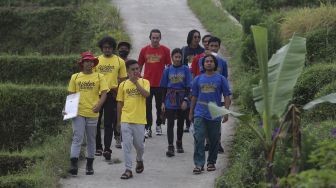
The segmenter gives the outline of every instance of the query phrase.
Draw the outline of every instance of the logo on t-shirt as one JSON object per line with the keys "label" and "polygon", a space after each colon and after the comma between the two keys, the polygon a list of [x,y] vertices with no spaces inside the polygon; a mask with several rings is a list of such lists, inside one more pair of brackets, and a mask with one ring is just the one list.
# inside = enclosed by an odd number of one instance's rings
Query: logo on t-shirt
{"label": "logo on t-shirt", "polygon": [[130,89],[126,89],[126,93],[129,97],[138,96],[140,95],[140,93],[138,89],[134,88]]}
{"label": "logo on t-shirt", "polygon": [[78,82],[79,90],[91,90],[95,87],[95,83],[90,81],[80,81]]}
{"label": "logo on t-shirt", "polygon": [[203,93],[210,93],[215,92],[215,91],[217,87],[215,84],[209,83],[203,83],[205,84],[200,84],[202,94]]}
{"label": "logo on t-shirt", "polygon": [[178,83],[183,82],[184,78],[184,74],[180,73],[176,74],[173,74],[169,75],[169,79],[171,83]]}
{"label": "logo on t-shirt", "polygon": [[112,71],[115,67],[111,65],[99,65],[98,68],[99,72],[105,74],[103,73],[108,73],[112,72]]}
{"label": "logo on t-shirt", "polygon": [[147,62],[148,63],[155,63],[160,62],[162,55],[156,54],[149,54],[146,56]]}

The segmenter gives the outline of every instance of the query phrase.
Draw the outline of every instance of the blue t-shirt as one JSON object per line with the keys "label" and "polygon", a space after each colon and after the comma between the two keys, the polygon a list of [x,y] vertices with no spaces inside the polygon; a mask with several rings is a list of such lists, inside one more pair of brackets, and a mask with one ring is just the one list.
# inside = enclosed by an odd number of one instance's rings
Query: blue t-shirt
{"label": "blue t-shirt", "polygon": [[192,61],[194,57],[198,54],[200,54],[204,52],[204,48],[200,46],[199,46],[196,48],[192,48],[188,46],[184,46],[182,49],[182,64],[183,64],[189,67],[190,69],[191,67]]}
{"label": "blue t-shirt", "polygon": [[221,103],[222,95],[225,96],[230,96],[231,94],[230,88],[227,79],[223,76],[217,73],[213,75],[209,76],[205,74],[202,74],[196,77],[193,82],[192,87],[192,96],[198,97],[197,98],[197,100],[196,105],[194,111],[194,117],[201,117],[210,120],[220,121],[221,119],[220,117],[215,119],[212,119],[212,118],[207,105],[209,102],[213,102],[217,104],[218,106],[222,106]]}
{"label": "blue t-shirt", "polygon": [[[227,79],[228,77],[228,72],[227,63],[224,59],[217,55],[214,57],[216,57],[218,64],[216,72],[217,72],[222,75]],[[206,71],[203,69],[202,62],[204,57],[203,57],[199,59],[198,63],[199,69],[201,73],[203,73]]]}
{"label": "blue t-shirt", "polygon": [[180,109],[183,99],[185,95],[185,89],[187,88],[191,88],[191,83],[192,81],[191,74],[188,67],[183,65],[184,66],[175,67],[172,65],[164,70],[162,78],[160,83],[160,87],[167,88],[166,98],[165,101],[165,105],[167,109]]}

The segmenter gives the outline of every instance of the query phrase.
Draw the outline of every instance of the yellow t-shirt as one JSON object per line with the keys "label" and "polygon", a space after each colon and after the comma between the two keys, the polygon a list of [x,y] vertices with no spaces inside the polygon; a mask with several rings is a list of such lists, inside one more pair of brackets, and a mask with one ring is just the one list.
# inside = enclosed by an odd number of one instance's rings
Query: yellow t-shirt
{"label": "yellow t-shirt", "polygon": [[104,74],[106,80],[110,89],[113,89],[118,87],[118,78],[123,78],[127,77],[127,75],[125,63],[123,59],[116,55],[112,55],[114,56],[108,58],[103,55],[102,55],[98,57],[99,61],[98,65],[92,69],[94,70],[92,71],[97,72],[103,74]]}
{"label": "yellow t-shirt", "polygon": [[[128,80],[123,81],[125,82],[120,83],[116,100],[124,103],[122,110],[121,118],[121,122],[128,123],[141,124],[145,124],[147,123],[146,118],[146,97],[142,96],[136,87],[136,85],[130,81]],[[150,90],[150,85],[148,80],[140,78],[137,82],[147,91],[149,92]]]}
{"label": "yellow t-shirt", "polygon": [[106,81],[103,74],[95,73],[89,74],[85,74],[81,72],[79,73],[73,74],[69,83],[68,90],[70,92],[79,92],[80,94],[79,106],[78,113],[80,116],[87,117],[98,117],[98,113],[94,113],[92,109],[97,104],[99,100],[99,96],[100,92],[105,91],[109,91]]}

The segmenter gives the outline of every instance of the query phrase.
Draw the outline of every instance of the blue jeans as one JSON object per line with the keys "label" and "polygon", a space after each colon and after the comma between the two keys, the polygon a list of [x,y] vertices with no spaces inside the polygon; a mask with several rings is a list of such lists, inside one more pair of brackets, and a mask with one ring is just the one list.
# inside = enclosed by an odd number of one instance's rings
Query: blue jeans
{"label": "blue jeans", "polygon": [[216,121],[210,120],[200,117],[195,117],[194,122],[194,155],[193,157],[195,166],[199,167],[203,167],[205,163],[205,150],[204,145],[206,132],[208,134],[209,140],[209,153],[207,161],[208,164],[215,164],[217,159],[218,152],[220,140],[220,135],[221,123],[220,121]]}

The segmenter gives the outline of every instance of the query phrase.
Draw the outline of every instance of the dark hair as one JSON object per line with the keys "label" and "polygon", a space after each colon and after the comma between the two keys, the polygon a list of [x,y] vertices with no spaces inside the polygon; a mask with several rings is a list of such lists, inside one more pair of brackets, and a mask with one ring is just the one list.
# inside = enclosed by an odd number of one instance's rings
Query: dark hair
{"label": "dark hair", "polygon": [[218,42],[220,47],[221,43],[221,41],[218,37],[214,37],[214,36],[210,38],[208,42],[209,45],[211,42]]}
{"label": "dark hair", "polygon": [[214,61],[215,65],[214,71],[216,71],[218,66],[217,58],[213,55],[212,54],[208,54],[204,56],[202,60],[202,65],[204,72],[205,70],[204,66],[205,60],[207,57],[212,57]]}
{"label": "dark hair", "polygon": [[125,46],[129,49],[131,49],[131,44],[129,42],[123,41],[121,42],[119,42],[117,46],[117,50],[118,49],[122,46]]}
{"label": "dark hair", "polygon": [[99,48],[102,50],[102,48],[105,43],[109,44],[112,48],[114,51],[116,48],[116,40],[113,38],[109,36],[106,36],[102,38],[98,43]]}
{"label": "dark hair", "polygon": [[138,63],[137,61],[133,59],[130,59],[125,62],[126,66],[126,69],[128,69],[131,65],[135,64],[139,64]]}
{"label": "dark hair", "polygon": [[192,39],[194,34],[197,33],[200,35],[200,32],[197,30],[194,29],[192,30],[188,33],[187,40],[188,47],[191,43],[192,41]]}
{"label": "dark hair", "polygon": [[206,35],[205,34],[202,38],[202,42],[204,42],[205,38],[211,37],[209,38],[213,37],[209,34]]}
{"label": "dark hair", "polygon": [[150,32],[149,38],[151,38],[153,32],[154,33],[159,33],[160,35],[160,39],[161,37],[161,31],[158,29],[152,29]]}
{"label": "dark hair", "polygon": [[171,55],[172,56],[177,53],[180,53],[182,56],[182,50],[180,48],[176,48],[172,50]]}

